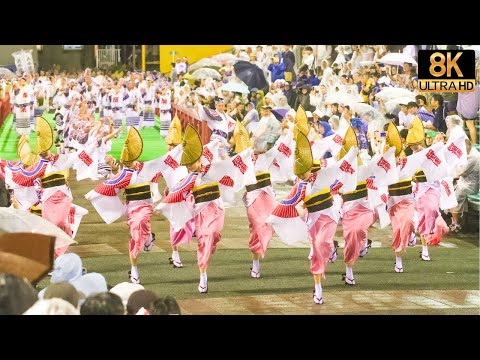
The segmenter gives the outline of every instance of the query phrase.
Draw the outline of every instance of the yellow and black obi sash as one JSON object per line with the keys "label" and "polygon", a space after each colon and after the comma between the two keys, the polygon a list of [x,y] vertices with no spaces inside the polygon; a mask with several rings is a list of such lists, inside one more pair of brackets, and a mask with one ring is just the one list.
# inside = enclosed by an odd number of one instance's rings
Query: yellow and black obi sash
{"label": "yellow and black obi sash", "polygon": [[125,193],[127,202],[128,201],[139,200],[143,200],[150,199],[151,197],[151,191],[150,184],[142,183],[143,184],[139,184],[131,185],[125,188]]}
{"label": "yellow and black obi sash", "polygon": [[323,210],[328,208],[333,205],[333,200],[332,202],[333,197],[330,192],[330,188],[326,188],[310,196],[304,198],[304,205],[310,214],[311,213]]}
{"label": "yellow and black obi sash", "polygon": [[35,206],[31,206],[30,211],[30,213],[34,214],[41,217],[42,215],[42,209],[39,207]]}
{"label": "yellow and black obi sash", "polygon": [[411,179],[407,179],[388,186],[388,191],[390,196],[395,196],[408,195],[412,193],[412,188]]}
{"label": "yellow and black obi sash", "polygon": [[200,203],[214,200],[219,198],[220,197],[220,193],[218,185],[218,183],[209,183],[211,184],[201,185],[203,186],[194,187],[192,191],[195,199],[196,204]]}
{"label": "yellow and black obi sash", "polygon": [[419,183],[423,182],[427,182],[426,176],[424,172],[421,170],[420,170],[416,172],[415,173],[413,177],[413,181]]}
{"label": "yellow and black obi sash", "polygon": [[41,183],[41,187],[44,189],[53,187],[57,186],[66,185],[66,181],[64,173],[55,172],[48,175],[44,176],[40,179]]}
{"label": "yellow and black obi sash", "polygon": [[266,187],[270,185],[271,185],[270,177],[270,173],[268,171],[266,172],[257,173],[256,176],[257,183],[256,184],[248,185],[246,187],[246,191],[248,192]]}
{"label": "yellow and black obi sash", "polygon": [[357,183],[357,186],[354,191],[342,194],[342,198],[344,202],[352,201],[366,197],[368,195],[368,191],[366,187],[366,182],[361,182]]}
{"label": "yellow and black obi sash", "polygon": [[319,171],[321,169],[320,160],[314,160],[313,163],[311,170],[312,173]]}

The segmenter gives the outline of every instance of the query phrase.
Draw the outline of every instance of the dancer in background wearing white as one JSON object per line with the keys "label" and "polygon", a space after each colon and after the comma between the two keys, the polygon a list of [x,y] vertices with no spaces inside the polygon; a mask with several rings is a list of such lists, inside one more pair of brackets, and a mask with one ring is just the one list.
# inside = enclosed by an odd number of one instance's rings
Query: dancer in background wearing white
{"label": "dancer in background wearing white", "polygon": [[138,130],[140,130],[140,117],[138,111],[138,104],[140,97],[140,92],[135,86],[134,80],[127,83],[127,88],[125,92],[124,103],[126,107],[125,111],[127,131],[129,131],[130,127],[133,126]]}
{"label": "dancer in background wearing white", "polygon": [[160,116],[160,136],[164,138],[167,136],[169,129],[172,117],[171,112],[171,99],[167,92],[167,87],[162,87],[161,89],[157,89],[157,102],[160,113],[159,118]]}
{"label": "dancer in background wearing white", "polygon": [[14,90],[14,98],[15,96],[14,105],[15,125],[18,136],[24,135],[28,137],[30,132],[30,118],[31,114],[30,101],[30,95],[29,88],[27,85],[25,77],[21,77],[18,82],[18,93]]}
{"label": "dancer in background wearing white", "polygon": [[[110,97],[112,114],[113,120],[113,125],[115,130],[123,128],[124,102],[124,98],[123,89],[117,82],[114,87],[114,92]],[[116,137],[121,136],[122,130],[117,133]]]}

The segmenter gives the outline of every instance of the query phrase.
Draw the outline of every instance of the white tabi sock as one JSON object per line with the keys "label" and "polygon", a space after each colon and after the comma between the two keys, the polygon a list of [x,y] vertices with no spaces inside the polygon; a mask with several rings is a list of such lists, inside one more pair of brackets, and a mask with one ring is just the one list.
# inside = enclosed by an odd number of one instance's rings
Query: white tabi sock
{"label": "white tabi sock", "polygon": [[428,256],[428,246],[426,245],[422,245],[422,255]]}
{"label": "white tabi sock", "polygon": [[259,272],[259,269],[260,265],[259,260],[253,260],[252,268],[252,272],[253,271],[257,273]]}
{"label": "white tabi sock", "polygon": [[139,277],[138,270],[137,266],[131,266],[131,276],[134,278],[138,279]]}
{"label": "white tabi sock", "polygon": [[396,256],[396,267],[400,269],[403,267],[402,262],[402,257],[400,256]]}
{"label": "white tabi sock", "polygon": [[322,297],[322,287],[320,282],[319,284],[315,284],[315,294],[318,299],[321,299]]}
{"label": "white tabi sock", "polygon": [[200,274],[200,286],[205,287],[207,284],[207,273],[205,272],[201,273]]}
{"label": "white tabi sock", "polygon": [[348,267],[347,265],[346,270],[346,277],[351,280],[353,279],[353,271],[352,267]]}
{"label": "white tabi sock", "polygon": [[172,259],[177,262],[181,262],[180,258],[179,253],[178,251],[173,251],[172,254]]}

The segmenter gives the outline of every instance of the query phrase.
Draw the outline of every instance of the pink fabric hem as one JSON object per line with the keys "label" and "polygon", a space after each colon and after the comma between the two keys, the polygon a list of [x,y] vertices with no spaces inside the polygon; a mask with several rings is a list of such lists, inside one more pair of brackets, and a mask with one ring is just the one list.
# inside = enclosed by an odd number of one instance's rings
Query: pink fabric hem
{"label": "pink fabric hem", "polygon": [[400,252],[405,250],[406,248],[412,232],[414,231],[414,227],[413,218],[415,210],[415,205],[407,199],[405,199],[391,207],[389,210],[389,214],[391,218],[392,230],[393,230],[392,241],[392,246],[395,252]]}
{"label": "pink fabric hem", "polygon": [[448,225],[446,223],[443,218],[439,215],[436,220],[435,223],[435,230],[433,234],[430,234],[426,236],[427,243],[431,246],[439,244],[442,240],[444,234],[448,233],[449,229]]}
{"label": "pink fabric hem", "polygon": [[183,228],[178,231],[174,230],[173,226],[170,226],[170,244],[173,246],[178,246],[182,244],[189,243],[192,239],[192,237],[195,231],[195,224],[194,219],[192,219],[187,222]]}
{"label": "pink fabric hem", "polygon": [[313,275],[320,274],[324,277],[329,257],[334,248],[333,241],[337,227],[337,223],[328,216],[323,214],[322,214],[309,230],[309,235],[313,250],[313,255],[310,261],[310,270]]}
{"label": "pink fabric hem", "polygon": [[133,258],[137,258],[145,243],[149,239],[151,232],[151,217],[153,213],[153,205],[146,203],[145,204],[137,207],[133,210],[128,213],[127,223],[130,230],[130,234],[131,238],[129,244],[129,252]]}
{"label": "pink fabric hem", "polygon": [[434,231],[436,220],[439,215],[440,197],[440,192],[434,189],[430,188],[420,197],[416,200],[415,205],[415,209],[419,217],[418,224],[418,231],[422,236],[426,236],[430,234]]}
{"label": "pink fabric hem", "polygon": [[42,204],[42,217],[46,219],[54,224],[64,231],[67,235],[72,236],[72,232],[70,223],[69,218],[70,208],[72,204],[72,199],[65,194],[61,191],[57,191],[45,201]]}
{"label": "pink fabric hem", "polygon": [[203,268],[208,267],[210,256],[216,249],[216,247],[221,238],[221,230],[223,229],[224,221],[224,210],[215,203],[211,201],[206,207],[201,210],[199,214],[194,218],[196,235],[198,240],[197,259],[198,267]]}
{"label": "pink fabric hem", "polygon": [[344,263],[355,263],[363,246],[367,240],[368,230],[376,220],[375,212],[363,206],[359,205],[344,213],[342,220],[342,225],[345,242],[344,251]]}
{"label": "pink fabric hem", "polygon": [[271,196],[264,192],[262,192],[251,205],[247,207],[247,215],[249,222],[250,235],[249,246],[250,251],[256,254],[260,254],[262,258],[265,256],[266,250],[274,232],[273,228],[264,222],[273,211],[277,205],[275,200]]}

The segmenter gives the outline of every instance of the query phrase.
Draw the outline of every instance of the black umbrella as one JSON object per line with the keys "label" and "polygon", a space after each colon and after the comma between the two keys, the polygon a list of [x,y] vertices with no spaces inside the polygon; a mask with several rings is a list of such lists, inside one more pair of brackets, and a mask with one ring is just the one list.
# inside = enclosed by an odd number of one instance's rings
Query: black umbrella
{"label": "black umbrella", "polygon": [[248,87],[250,89],[254,88],[261,89],[267,88],[269,86],[264,74],[263,70],[254,64],[246,61],[238,61],[233,65],[235,72],[236,76],[242,80]]}

